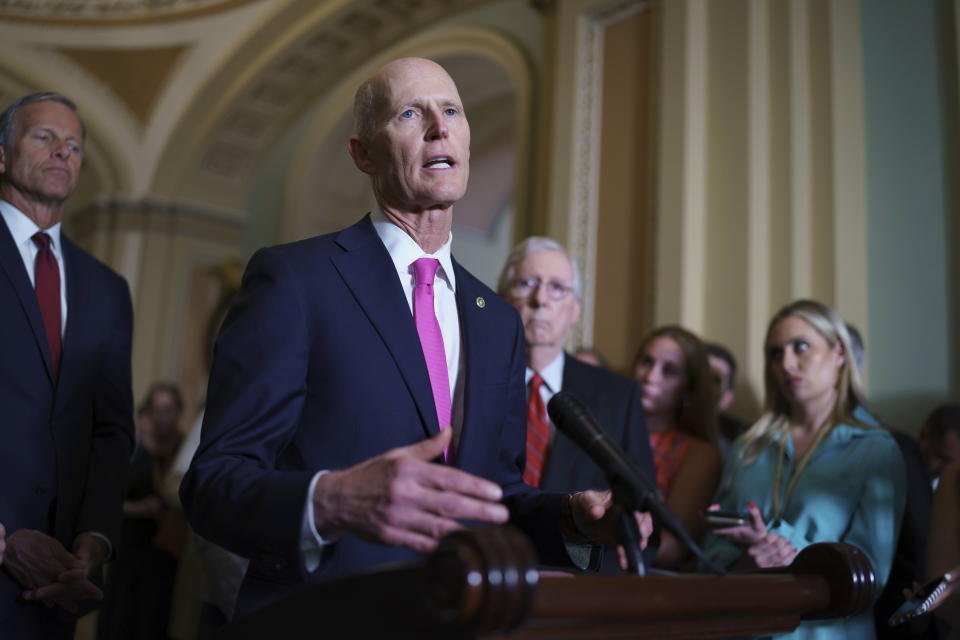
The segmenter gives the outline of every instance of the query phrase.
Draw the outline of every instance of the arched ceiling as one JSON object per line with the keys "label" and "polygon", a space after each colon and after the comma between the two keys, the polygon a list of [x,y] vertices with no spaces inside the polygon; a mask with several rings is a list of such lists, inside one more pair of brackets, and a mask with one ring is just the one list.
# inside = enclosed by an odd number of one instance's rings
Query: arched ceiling
{"label": "arched ceiling", "polygon": [[352,71],[396,41],[454,15],[494,0],[164,0],[23,0],[0,2],[0,96],[7,102],[20,93],[44,89],[58,90],[76,101],[87,124],[91,143],[103,152],[88,157],[88,163],[102,163],[86,175],[110,177],[98,188],[135,197],[149,195],[190,200],[229,210],[242,209],[245,190],[264,155],[295,119]]}
{"label": "arched ceiling", "polygon": [[[121,193],[139,198],[152,192],[159,159],[186,108],[212,75],[276,9],[289,1],[251,0],[231,2],[127,2],[120,0],[21,2],[0,2],[0,91],[5,102],[28,91],[56,90],[75,100],[87,125],[89,146],[103,153],[87,154],[82,182],[84,192]],[[99,8],[103,17],[110,6],[116,19],[65,19],[78,11]],[[119,18],[132,15],[133,5],[165,7],[169,10],[141,13],[139,20]],[[175,6],[204,6],[205,11],[173,12]],[[91,177],[110,176],[110,180],[95,186],[87,184]]]}
{"label": "arched ceiling", "polygon": [[161,163],[177,170],[166,172],[156,186],[160,191],[175,190],[195,192],[198,180],[205,191],[218,187],[228,194],[236,194],[250,180],[264,154],[302,112],[379,52],[401,39],[449,16],[491,0],[330,0],[308,5],[296,3],[274,17],[275,24],[287,25],[282,34],[275,34],[273,25],[266,25],[245,44],[240,56],[247,56],[239,73],[228,72],[204,87],[173,137],[184,142],[171,145]]}

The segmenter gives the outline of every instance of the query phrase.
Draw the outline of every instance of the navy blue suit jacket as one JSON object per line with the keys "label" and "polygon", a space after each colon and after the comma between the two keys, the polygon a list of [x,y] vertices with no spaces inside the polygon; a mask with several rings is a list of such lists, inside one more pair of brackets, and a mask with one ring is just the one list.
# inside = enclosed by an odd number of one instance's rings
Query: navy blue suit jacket
{"label": "navy blue suit jacket", "polygon": [[[337,577],[390,563],[418,559],[414,551],[369,543],[347,533],[326,548],[319,569],[307,575],[298,544],[309,481],[318,470],[347,468],[396,447],[410,445],[439,432],[429,379],[414,322],[393,263],[367,217],[341,232],[258,251],[249,262],[241,289],[218,336],[209,386],[201,442],[180,491],[189,519],[199,534],[251,560],[236,608],[240,615],[311,581]],[[463,425],[455,460],[455,466],[501,484],[515,522],[536,540],[543,561],[560,563],[565,556],[557,525],[562,496],[541,493],[522,483],[525,448],[524,332],[517,312],[454,261],[465,380]]]}
{"label": "navy blue suit jacket", "polygon": [[[132,306],[126,281],[61,235],[67,294],[67,319],[58,381],[53,379],[50,356],[38,301],[19,252],[4,221],[0,218],[0,389],[0,435],[0,519],[9,535],[22,528],[36,529],[55,537],[69,550],[77,533],[101,532],[117,547],[128,463],[133,443],[131,370]],[[58,634],[49,625],[57,613],[39,604],[16,601],[22,589],[6,572],[0,572],[0,629],[14,637],[50,637]]]}
{"label": "navy blue suit jacket", "polygon": [[[611,439],[621,447],[655,488],[656,474],[642,404],[642,392],[637,382],[609,371],[580,362],[569,354],[565,354],[562,384],[562,390],[576,396],[592,412],[598,423]],[[604,471],[574,442],[561,432],[557,432],[551,443],[541,484],[543,490],[553,492],[569,492],[587,489],[609,489]],[[604,554],[603,570],[617,573],[616,553],[609,551]],[[652,544],[644,555],[648,564],[652,563],[656,550]]]}

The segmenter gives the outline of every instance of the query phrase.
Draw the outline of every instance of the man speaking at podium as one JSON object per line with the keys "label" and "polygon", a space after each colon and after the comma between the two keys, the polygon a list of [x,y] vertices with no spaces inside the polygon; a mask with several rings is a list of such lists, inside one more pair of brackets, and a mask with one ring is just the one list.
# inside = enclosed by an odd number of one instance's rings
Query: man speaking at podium
{"label": "man speaking at podium", "polygon": [[453,206],[464,194],[468,181],[470,129],[455,84],[443,68],[426,59],[407,58],[388,63],[358,89],[354,106],[356,130],[348,145],[356,166],[369,176],[379,209],[341,232],[259,251],[250,260],[240,292],[218,337],[201,443],[180,490],[188,516],[199,534],[251,559],[235,610],[241,615],[310,582],[333,578],[393,562],[414,561],[464,521],[516,524],[533,539],[544,564],[570,564],[569,542],[612,541],[608,493],[544,494],[524,484],[525,427],[524,334],[518,313],[454,261],[450,250]]}

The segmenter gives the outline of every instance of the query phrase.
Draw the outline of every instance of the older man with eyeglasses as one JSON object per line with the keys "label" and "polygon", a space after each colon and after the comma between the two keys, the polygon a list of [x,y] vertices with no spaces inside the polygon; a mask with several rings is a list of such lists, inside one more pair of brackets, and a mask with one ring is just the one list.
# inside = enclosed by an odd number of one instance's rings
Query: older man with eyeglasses
{"label": "older man with eyeglasses", "polygon": [[[518,244],[509,255],[498,282],[498,293],[519,311],[524,327],[526,347],[526,378],[528,393],[527,422],[527,451],[524,481],[546,491],[568,492],[607,487],[604,472],[571,440],[557,433],[545,410],[546,405],[555,393],[564,390],[579,398],[592,411],[602,428],[626,451],[648,478],[655,478],[654,465],[641,402],[642,392],[635,381],[603,369],[583,363],[563,351],[570,332],[579,320],[582,301],[582,284],[576,263],[562,245],[548,238],[533,236]],[[603,571],[617,572],[616,553],[604,553]],[[656,550],[651,544],[645,552],[646,560],[651,563]]]}

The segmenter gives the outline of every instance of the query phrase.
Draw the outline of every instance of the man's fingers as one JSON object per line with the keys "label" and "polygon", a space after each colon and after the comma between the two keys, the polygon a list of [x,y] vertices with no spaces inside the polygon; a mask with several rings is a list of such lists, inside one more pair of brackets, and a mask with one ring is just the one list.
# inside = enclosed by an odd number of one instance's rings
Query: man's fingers
{"label": "man's fingers", "polygon": [[444,517],[459,520],[470,520],[494,523],[505,523],[509,518],[509,511],[505,506],[499,503],[490,501],[486,496],[476,496],[476,492],[470,491],[475,488],[469,485],[458,485],[456,489],[449,486],[441,486],[425,488],[415,499],[422,509]]}
{"label": "man's fingers", "polygon": [[575,500],[580,502],[585,508],[586,513],[594,520],[601,520],[613,504],[612,495],[611,491],[586,490],[575,494]]}
{"label": "man's fingers", "polygon": [[506,522],[509,518],[509,512],[505,506],[496,501],[502,497],[502,491],[498,485],[458,469],[441,465],[426,464],[412,460],[399,460],[390,499],[394,502],[389,524],[400,524],[413,515],[422,512],[452,519],[469,520],[498,523]]}
{"label": "man's fingers", "polygon": [[646,549],[649,539],[653,532],[653,523],[652,516],[647,512],[634,512],[635,517],[641,538],[641,542],[640,546],[641,550]]}
{"label": "man's fingers", "polygon": [[88,573],[85,567],[80,567],[67,570],[60,573],[57,578],[60,583],[69,583],[82,581],[88,579]]}
{"label": "man's fingers", "polygon": [[90,571],[101,564],[109,554],[109,547],[105,540],[88,533],[81,533],[76,536],[72,550],[74,555],[78,562],[74,566],[78,568],[82,566],[88,575]]}
{"label": "man's fingers", "polygon": [[441,491],[447,491],[491,502],[499,502],[502,498],[502,489],[498,484],[456,468],[442,465],[431,465],[427,467],[419,467],[415,470],[419,484]]}
{"label": "man's fingers", "polygon": [[7,538],[7,546],[5,560],[6,567],[23,588],[32,589],[54,582],[59,573],[73,567],[76,559],[59,541],[37,530],[19,529]]}
{"label": "man's fingers", "polygon": [[66,568],[72,568],[78,559],[58,541],[50,537],[47,541],[47,548],[55,560]]}
{"label": "man's fingers", "polygon": [[318,530],[323,531],[327,528],[352,532],[365,539],[392,545],[405,546],[420,551],[430,551],[440,537],[460,527],[459,520],[495,523],[507,522],[510,513],[499,501],[502,497],[502,489],[497,484],[455,468],[430,462],[434,452],[442,451],[450,436],[441,434],[415,445],[398,448],[344,471],[327,473],[318,480],[314,497],[314,519]]}
{"label": "man's fingers", "polygon": [[76,600],[92,599],[97,600],[102,600],[104,595],[101,589],[91,581],[87,580],[79,583],[76,589],[71,589],[71,593],[76,593]]}
{"label": "man's fingers", "polygon": [[[88,580],[79,580],[71,583],[57,582],[27,591],[22,594],[25,600],[40,600],[50,603],[55,603],[67,608],[66,603],[89,599],[102,600],[104,595],[101,589]],[[72,611],[76,609],[67,609]]]}
{"label": "man's fingers", "polygon": [[22,595],[25,600],[50,600],[59,597],[66,590],[66,585],[58,582],[47,585],[26,591]]}
{"label": "man's fingers", "polygon": [[409,456],[424,461],[430,461],[442,456],[445,450],[450,443],[452,436],[452,429],[448,427],[440,430],[440,432],[432,437],[412,445],[395,449],[386,455],[393,457],[398,457]]}
{"label": "man's fingers", "polygon": [[[420,484],[475,497],[484,500],[496,502],[502,499],[502,489],[495,483],[450,466],[442,465],[404,465],[402,460],[398,460],[397,476],[414,475]],[[395,449],[386,454],[388,458],[412,458],[420,462],[429,462],[441,455],[449,443],[452,436],[450,428],[445,428],[437,435],[410,446]]]}

